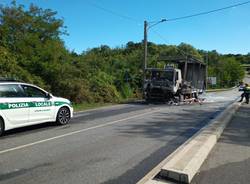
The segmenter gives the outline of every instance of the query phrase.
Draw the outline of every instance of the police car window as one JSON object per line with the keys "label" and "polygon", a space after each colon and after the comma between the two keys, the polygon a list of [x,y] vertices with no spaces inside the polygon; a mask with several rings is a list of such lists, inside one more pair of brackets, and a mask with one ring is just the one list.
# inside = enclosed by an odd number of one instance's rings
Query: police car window
{"label": "police car window", "polygon": [[30,86],[22,85],[24,86],[22,86],[27,97],[39,97],[44,98],[46,96],[45,92],[44,92],[41,90],[37,88]]}
{"label": "police car window", "polygon": [[0,85],[0,97],[25,97],[25,95],[22,89],[19,85],[13,84],[4,84]]}

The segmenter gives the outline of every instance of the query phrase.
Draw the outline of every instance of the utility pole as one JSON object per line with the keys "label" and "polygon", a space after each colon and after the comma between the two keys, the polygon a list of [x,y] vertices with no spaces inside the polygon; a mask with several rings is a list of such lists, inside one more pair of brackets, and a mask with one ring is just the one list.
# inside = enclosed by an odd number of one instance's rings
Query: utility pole
{"label": "utility pole", "polygon": [[206,82],[205,80],[206,84],[205,82],[206,86],[206,89],[208,89],[208,52],[206,52],[206,77],[205,78]]}
{"label": "utility pole", "polygon": [[166,19],[162,19],[159,21],[151,22],[147,22],[145,19],[144,24],[144,67],[143,65],[144,69],[144,73],[147,68],[147,53],[148,55],[147,48],[147,33],[149,29],[160,23],[165,22],[168,20]]}
{"label": "utility pole", "polygon": [[147,37],[148,23],[147,21],[144,21],[144,65],[143,63],[144,70],[143,68],[144,76],[144,80],[145,78],[145,74],[147,67]]}
{"label": "utility pole", "polygon": [[148,53],[147,44],[148,44],[147,37],[148,30],[152,27],[160,23],[167,21],[166,19],[161,19],[163,20],[152,22],[147,22],[145,19],[144,24],[144,41],[143,39],[144,43],[144,53],[143,68],[143,79],[142,84],[143,96],[144,94],[144,81],[146,78],[147,61],[147,57]]}
{"label": "utility pole", "polygon": [[147,36],[148,22],[146,21],[144,21],[144,41],[143,39],[144,43],[144,53],[143,68],[143,75],[142,86],[143,98],[145,98],[144,95],[145,94],[144,89],[144,82],[146,78],[146,74],[147,62]]}

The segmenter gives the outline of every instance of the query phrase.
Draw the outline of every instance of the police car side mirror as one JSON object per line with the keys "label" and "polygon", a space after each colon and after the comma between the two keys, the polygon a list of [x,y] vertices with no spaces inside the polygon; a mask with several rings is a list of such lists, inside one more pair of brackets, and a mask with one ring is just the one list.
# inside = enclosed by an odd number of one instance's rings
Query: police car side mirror
{"label": "police car side mirror", "polygon": [[53,96],[49,93],[46,93],[46,97],[47,99],[51,99],[52,97]]}

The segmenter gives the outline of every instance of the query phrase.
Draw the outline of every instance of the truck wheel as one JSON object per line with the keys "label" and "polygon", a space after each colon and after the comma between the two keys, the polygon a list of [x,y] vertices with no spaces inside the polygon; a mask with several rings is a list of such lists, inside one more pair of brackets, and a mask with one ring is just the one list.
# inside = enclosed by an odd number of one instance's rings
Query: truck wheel
{"label": "truck wheel", "polygon": [[60,125],[64,125],[68,124],[68,123],[70,119],[70,110],[66,107],[61,107],[58,112],[56,122],[58,122],[56,123]]}
{"label": "truck wheel", "polygon": [[150,93],[147,92],[146,95],[145,99],[147,103],[150,103],[151,101]]}
{"label": "truck wheel", "polygon": [[151,99],[147,97],[146,97],[145,101],[146,99],[146,103],[150,103],[151,101]]}
{"label": "truck wheel", "polygon": [[196,91],[194,94],[194,98],[197,99],[198,99],[198,93]]}
{"label": "truck wheel", "polygon": [[2,136],[4,132],[4,123],[2,119],[0,119],[0,136]]}

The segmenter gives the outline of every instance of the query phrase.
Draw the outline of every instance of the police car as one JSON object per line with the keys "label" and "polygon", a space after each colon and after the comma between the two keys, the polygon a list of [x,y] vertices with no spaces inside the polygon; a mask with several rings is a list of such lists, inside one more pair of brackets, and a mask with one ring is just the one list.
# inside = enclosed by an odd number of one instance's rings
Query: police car
{"label": "police car", "polygon": [[7,80],[1,80],[0,83],[0,136],[5,132],[3,131],[21,127],[37,124],[48,122],[55,122],[61,125],[67,124],[73,116],[73,109],[71,104],[69,100],[62,98],[56,97],[44,90],[34,85],[29,84],[25,83]]}

